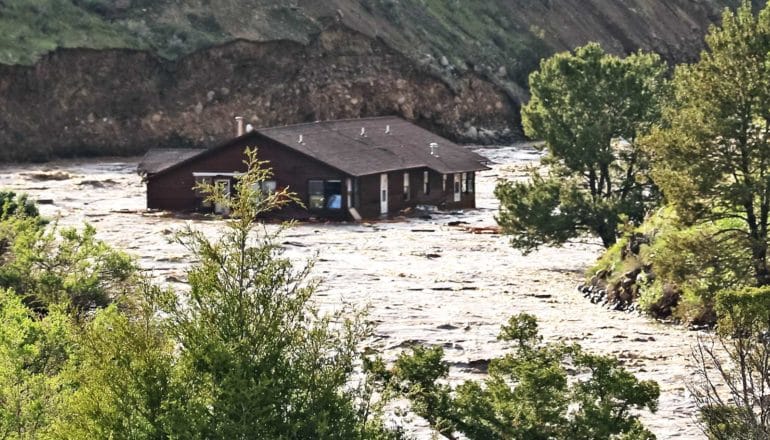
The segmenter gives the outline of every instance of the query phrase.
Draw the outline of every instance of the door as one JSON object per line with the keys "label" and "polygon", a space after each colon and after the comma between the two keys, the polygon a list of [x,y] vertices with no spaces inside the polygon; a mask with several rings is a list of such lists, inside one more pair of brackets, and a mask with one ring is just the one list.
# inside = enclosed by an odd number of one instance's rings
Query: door
{"label": "door", "polygon": [[388,174],[382,173],[380,180],[380,212],[384,215],[388,213]]}
{"label": "door", "polygon": [[[224,193],[228,198],[230,195],[230,190],[231,192],[230,183],[230,179],[216,179],[214,182],[215,185],[224,189]],[[224,205],[220,203],[215,203],[214,210],[216,214],[220,214],[225,215],[229,213],[228,208]]]}
{"label": "door", "polygon": [[461,174],[454,174],[454,202],[460,202],[461,200]]}

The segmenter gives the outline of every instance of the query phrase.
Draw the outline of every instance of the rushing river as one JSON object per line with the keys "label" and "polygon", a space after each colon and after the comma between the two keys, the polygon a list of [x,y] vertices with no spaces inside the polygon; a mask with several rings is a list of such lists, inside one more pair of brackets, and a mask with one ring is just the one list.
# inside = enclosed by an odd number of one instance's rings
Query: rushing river
{"label": "rushing river", "polygon": [[[662,391],[658,413],[644,415],[645,423],[662,439],[703,439],[694,419],[695,407],[686,390],[686,382],[692,378],[691,346],[696,342],[697,334],[678,327],[657,323],[638,315],[606,310],[585,300],[575,287],[582,279],[582,273],[601,253],[597,242],[572,243],[562,248],[545,248],[525,256],[509,247],[506,237],[493,234],[472,234],[448,223],[465,222],[459,226],[493,226],[497,203],[492,194],[497,178],[525,178],[526,168],[537,164],[538,153],[526,147],[500,147],[477,150],[494,162],[492,169],[477,176],[477,210],[462,213],[435,214],[428,218],[361,224],[301,224],[287,231],[282,238],[287,255],[299,263],[317,255],[314,273],[323,280],[316,299],[323,309],[370,306],[369,316],[376,324],[376,335],[370,344],[392,360],[404,347],[414,343],[441,344],[452,366],[450,374],[453,381],[481,377],[486,360],[503,353],[503,345],[495,339],[500,327],[512,314],[526,311],[537,316],[546,340],[576,342],[593,351],[616,356],[640,378],[658,380]],[[188,259],[181,247],[168,242],[169,235],[188,221],[144,212],[144,186],[134,171],[138,160],[121,159],[62,161],[40,165],[3,165],[0,169],[0,187],[25,192],[42,202],[41,211],[46,216],[59,217],[61,225],[80,225],[86,221],[98,228],[100,238],[136,256],[142,266],[161,282],[183,283]],[[410,431],[420,438],[431,438],[423,422],[413,417],[406,419]],[[194,226],[215,235],[220,225],[215,221],[200,221]]]}

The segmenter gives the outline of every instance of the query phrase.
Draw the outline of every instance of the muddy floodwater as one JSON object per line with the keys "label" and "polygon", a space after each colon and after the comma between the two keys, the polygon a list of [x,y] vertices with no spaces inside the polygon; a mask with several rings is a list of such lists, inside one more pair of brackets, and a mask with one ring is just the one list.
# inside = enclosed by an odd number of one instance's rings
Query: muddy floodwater
{"label": "muddy floodwater", "polygon": [[[369,316],[376,324],[376,336],[370,344],[390,360],[411,343],[442,344],[451,365],[451,380],[482,377],[487,360],[503,353],[503,345],[495,339],[501,326],[513,313],[526,312],[536,315],[546,340],[578,342],[591,351],[615,356],[640,378],[657,380],[662,391],[658,413],[644,416],[645,423],[662,439],[704,439],[696,425],[694,405],[686,390],[686,382],[692,378],[691,348],[698,334],[676,326],[657,323],[643,316],[607,310],[589,302],[574,288],[582,279],[583,272],[599,256],[601,249],[597,242],[574,243],[561,248],[545,248],[525,256],[509,246],[506,236],[470,233],[463,228],[493,226],[497,203],[492,194],[497,178],[525,178],[525,168],[536,163],[539,156],[535,151],[522,146],[478,149],[479,153],[493,160],[492,170],[477,175],[477,210],[386,222],[329,224],[319,223],[301,224],[287,231],[281,239],[287,255],[299,263],[315,256],[314,274],[323,280],[316,299],[322,308],[369,307]],[[136,256],[141,266],[163,283],[184,283],[188,257],[180,246],[168,242],[169,235],[189,221],[145,212],[144,186],[134,171],[139,158],[56,162],[33,165],[4,165],[0,167],[0,187],[25,192],[40,202],[43,215],[59,218],[62,225],[94,224],[101,239]],[[419,438],[432,437],[421,421],[408,416],[409,430]],[[194,221],[196,227],[215,235],[222,225],[219,221]]]}

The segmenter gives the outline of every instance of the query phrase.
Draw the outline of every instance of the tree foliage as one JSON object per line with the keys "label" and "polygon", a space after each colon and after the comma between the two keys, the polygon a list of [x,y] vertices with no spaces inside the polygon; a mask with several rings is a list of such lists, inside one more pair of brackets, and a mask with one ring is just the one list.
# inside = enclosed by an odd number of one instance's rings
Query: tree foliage
{"label": "tree foliage", "polygon": [[235,186],[236,197],[229,198],[216,186],[201,186],[212,201],[228,207],[231,213],[219,238],[213,241],[200,232],[188,227],[177,238],[199,260],[188,272],[190,291],[188,302],[169,309],[175,338],[181,346],[179,362],[184,366],[188,382],[206,396],[199,410],[203,415],[198,430],[204,438],[324,438],[354,439],[377,435],[359,415],[354,389],[347,389],[356,359],[357,345],[367,330],[359,320],[344,318],[341,313],[321,315],[311,301],[317,283],[308,280],[310,265],[297,268],[285,257],[275,239],[281,230],[270,232],[256,220],[266,209],[275,209],[293,201],[293,196],[285,189],[267,194],[259,191],[259,182],[269,179],[270,171],[249,152],[249,172],[239,178]]}
{"label": "tree foliage", "polygon": [[50,438],[51,428],[58,415],[66,408],[65,403],[69,388],[63,374],[73,353],[76,349],[75,331],[68,314],[60,307],[53,307],[45,317],[41,317],[28,308],[16,293],[7,289],[0,289],[0,439],[27,439]]}
{"label": "tree foliage", "polygon": [[560,244],[585,232],[599,236],[606,247],[614,243],[618,235],[618,224],[624,221],[641,222],[649,208],[657,202],[655,187],[650,179],[648,156],[639,148],[638,140],[659,117],[660,103],[666,92],[665,67],[657,55],[638,53],[622,59],[605,53],[597,43],[577,48],[573,53],[561,53],[541,62],[540,69],[530,76],[531,101],[521,110],[526,134],[531,138],[543,140],[546,153],[544,163],[549,167],[546,177],[533,171],[531,182],[499,182],[494,195],[502,202],[498,221],[505,232],[512,235],[512,245],[530,251],[542,244]]}
{"label": "tree foliage", "polygon": [[590,354],[576,345],[544,344],[538,335],[536,319],[531,315],[521,314],[511,318],[501,331],[500,339],[512,342],[511,352],[490,362],[489,377],[482,382],[467,381],[453,390],[445,381],[448,371],[441,348],[416,347],[409,353],[402,354],[383,378],[411,400],[413,410],[447,438],[490,439],[572,439],[650,439],[655,438],[640,422],[636,411],[640,409],[656,410],[659,388],[655,382],[640,381],[620,366],[616,359]]}
{"label": "tree foliage", "polygon": [[347,319],[341,313],[321,314],[311,300],[317,284],[308,278],[310,265],[297,267],[284,257],[276,239],[282,228],[272,231],[256,221],[260,214],[295,200],[286,190],[268,194],[258,191],[260,181],[270,178],[270,173],[251,151],[247,163],[250,170],[239,178],[231,199],[217,186],[201,186],[211,200],[229,207],[231,213],[217,238],[210,238],[190,226],[179,232],[177,240],[191,252],[194,262],[188,272],[189,292],[163,289],[138,276],[133,262],[95,239],[93,227],[80,231],[41,227],[19,212],[0,222],[10,241],[0,273],[11,288],[0,289],[0,438],[137,439],[245,439],[254,438],[385,439],[398,438],[400,433],[385,428],[372,393],[371,380],[359,370],[358,344],[369,331],[359,314]]}
{"label": "tree foliage", "polygon": [[696,361],[696,379],[689,387],[699,406],[701,423],[705,434],[711,439],[717,440],[752,439],[770,439],[770,407],[766,398],[770,392],[770,316],[770,288],[763,286],[721,292],[717,299],[717,310],[720,316],[716,334],[700,340],[693,353]]}
{"label": "tree foliage", "polygon": [[768,223],[770,219],[770,136],[770,8],[765,7],[758,15],[753,14],[750,2],[745,2],[736,12],[724,11],[721,27],[713,27],[706,37],[707,47],[696,64],[677,66],[673,82],[674,99],[664,112],[663,126],[654,132],[646,142],[654,156],[654,174],[668,201],[675,205],[683,219],[693,222],[717,222],[724,219],[736,220],[717,231],[722,239],[735,241],[749,251],[756,286],[770,283],[767,261]]}
{"label": "tree foliage", "polygon": [[36,205],[30,201],[26,195],[22,194],[17,195],[16,193],[8,191],[0,191],[0,220],[5,220],[14,216],[35,217],[39,217],[39,212]]}

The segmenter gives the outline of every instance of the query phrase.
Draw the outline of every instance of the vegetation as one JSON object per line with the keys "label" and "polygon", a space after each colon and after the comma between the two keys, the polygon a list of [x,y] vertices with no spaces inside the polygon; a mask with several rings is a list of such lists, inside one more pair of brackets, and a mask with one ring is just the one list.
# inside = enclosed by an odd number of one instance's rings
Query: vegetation
{"label": "vegetation", "polygon": [[749,252],[755,285],[762,286],[770,283],[767,257],[768,249],[768,228],[770,221],[770,178],[767,173],[770,156],[770,98],[770,9],[766,8],[757,15],[753,14],[750,4],[746,3],[735,13],[725,12],[721,28],[713,29],[705,39],[708,47],[697,64],[677,67],[674,79],[675,100],[666,110],[662,128],[656,131],[648,142],[655,156],[656,181],[663,189],[669,202],[673,204],[684,219],[693,223],[711,223],[723,239],[739,243]]}
{"label": "vegetation", "polygon": [[[245,36],[255,39],[286,39],[305,41],[320,29],[315,7],[301,8],[269,0],[220,2],[217,12],[192,2],[181,2],[135,0],[123,3],[105,0],[4,0],[0,27],[0,64],[32,64],[41,55],[60,47],[119,48],[150,50],[164,57],[172,59],[199,49]],[[501,59],[512,60],[508,66],[513,78],[521,83],[525,82],[527,74],[548,51],[538,34],[529,29],[510,30],[516,27],[508,16],[511,12],[497,3],[456,3],[411,1],[397,2],[378,0],[368,0],[351,6],[408,32],[420,35],[433,54],[446,54],[454,65],[466,68],[465,59],[474,59],[478,65],[489,63],[496,66]],[[480,41],[487,42],[480,47],[469,43],[466,35],[474,35]],[[241,14],[246,7],[260,12],[252,19]],[[323,13],[334,14],[335,8],[327,7]],[[407,41],[397,41],[404,47],[412,47]],[[434,32],[421,33],[427,27]]]}
{"label": "vegetation", "polygon": [[379,376],[411,399],[413,410],[427,421],[446,438],[491,439],[562,439],[566,440],[635,439],[654,439],[653,435],[640,423],[636,410],[643,409],[656,411],[659,388],[655,382],[640,381],[620,366],[616,359],[586,353],[578,345],[544,344],[539,337],[535,317],[522,313],[513,317],[502,328],[499,338],[512,344],[511,353],[491,361],[488,378],[481,383],[468,381],[453,389],[444,383],[449,367],[442,361],[443,351],[440,347],[429,348],[418,347],[400,356],[391,370],[380,369]]}
{"label": "vegetation", "polygon": [[[0,424],[2,438],[153,438],[302,438],[379,439],[396,438],[399,434],[384,428],[367,386],[356,386],[357,346],[367,330],[359,316],[321,315],[310,301],[316,285],[307,279],[309,267],[294,268],[274,242],[276,234],[261,228],[255,220],[259,214],[292,201],[292,195],[283,190],[269,195],[254,189],[257,182],[269,178],[269,171],[250,153],[249,170],[236,184],[237,196],[230,200],[215,185],[200,188],[213,200],[230,207],[231,215],[219,239],[213,241],[191,227],[180,232],[177,239],[197,257],[188,274],[190,293],[160,289],[138,275],[131,260],[96,240],[90,226],[82,232],[71,230],[58,233],[20,210],[1,221],[5,239],[0,294]],[[10,197],[17,206],[25,206],[22,198]],[[15,276],[26,270],[29,277]]]}
{"label": "vegetation", "polygon": [[[638,380],[613,358],[586,353],[580,346],[543,343],[532,315],[516,315],[503,327],[499,338],[509,344],[509,353],[491,361],[487,378],[451,386],[441,347],[415,347],[390,366],[378,358],[359,358],[358,346],[369,330],[361,315],[323,314],[311,303],[316,284],[308,277],[312,264],[298,267],[282,256],[277,236],[256,222],[260,214],[295,200],[287,191],[266,194],[254,189],[271,174],[249,151],[249,172],[240,177],[232,199],[215,185],[200,186],[212,202],[229,207],[231,215],[217,240],[188,226],[175,237],[196,259],[188,272],[189,292],[162,289],[141,276],[131,258],[99,241],[90,225],[78,230],[47,223],[25,197],[0,191],[0,438],[149,438],[283,438],[396,439],[403,433],[383,425],[381,405],[393,396],[406,396],[415,412],[447,439],[653,439],[653,434],[640,423],[639,410],[656,411],[659,388],[654,382]],[[695,348],[696,378],[689,386],[699,406],[703,430],[711,440],[770,438],[770,270],[768,262],[770,203],[770,5],[755,15],[748,1],[735,11],[725,11],[721,26],[712,28],[699,63],[677,67],[670,82],[658,56],[639,53],[618,59],[592,44],[546,59],[530,77],[532,99],[522,112],[527,134],[544,140],[546,172],[533,172],[530,182],[500,182],[494,194],[501,200],[500,223],[516,247],[528,252],[542,245],[558,245],[586,233],[597,235],[608,250],[587,275],[621,301],[638,301],[646,311],[690,323],[716,324],[716,331]],[[218,23],[191,16],[209,35],[169,31],[165,44],[141,26],[136,10],[100,0],[6,0],[0,30],[25,44],[29,60],[0,44],[0,62],[28,62],[45,50],[95,36],[107,46],[136,45],[158,49],[170,57],[223,35]],[[449,17],[505,46],[520,44],[486,26],[496,13],[495,5],[466,6],[455,16],[442,2],[420,1],[420,14],[409,16],[398,2],[367,1],[362,6],[371,12],[385,10],[393,24],[425,15],[450,27]],[[35,27],[49,22],[46,13],[63,16],[76,26],[48,29],[43,39]],[[132,5],[154,10],[160,3],[137,1]],[[440,41],[460,42],[454,34],[435,36]]]}
{"label": "vegetation", "polygon": [[[697,378],[689,387],[698,404],[704,433],[711,439],[757,439],[770,437],[770,410],[767,401],[770,373],[768,345],[770,330],[770,269],[768,265],[768,228],[770,221],[770,99],[770,5],[755,13],[750,2],[745,2],[734,12],[725,10],[721,26],[712,28],[705,40],[707,47],[696,64],[677,66],[672,80],[673,98],[666,103],[652,131],[640,141],[651,165],[652,183],[661,189],[666,207],[648,216],[643,224],[631,229],[608,250],[589,274],[595,284],[605,284],[615,298],[625,300],[624,295],[638,300],[645,309],[660,316],[672,314],[683,322],[716,324],[715,334],[702,339],[692,353],[697,365]],[[539,177],[531,184],[517,184],[519,188],[534,187],[547,180]],[[558,204],[551,202],[551,212],[562,212],[562,195]],[[535,219],[542,219],[544,210],[535,210]],[[560,108],[551,100],[546,101],[553,109]],[[580,109],[590,108],[589,104],[580,103]],[[601,78],[592,81],[601,86]]]}
{"label": "vegetation", "polygon": [[612,248],[591,271],[588,276],[600,275],[613,297],[622,297],[626,281],[633,282],[633,291],[627,295],[638,299],[645,310],[662,317],[672,315],[683,322],[714,325],[719,317],[715,311],[716,300],[720,292],[763,286],[770,282],[767,262],[768,226],[770,219],[770,180],[766,172],[770,153],[768,141],[770,98],[767,89],[770,42],[770,9],[766,8],[754,15],[751,4],[745,3],[735,12],[725,11],[722,26],[713,28],[706,38],[707,47],[698,63],[677,67],[672,81],[673,97],[666,105],[656,126],[641,142],[649,154],[654,183],[663,191],[667,208],[647,218],[646,223],[630,232],[620,249]]}
{"label": "vegetation", "polygon": [[720,292],[716,305],[720,318],[717,334],[700,341],[694,352],[697,368],[697,379],[689,387],[699,406],[702,425],[710,440],[747,439],[770,439],[770,408],[767,404],[767,392],[770,385],[770,290],[767,286]]}
{"label": "vegetation", "polygon": [[270,232],[255,219],[266,210],[278,208],[295,200],[285,189],[269,194],[259,191],[259,182],[270,178],[270,171],[249,151],[249,171],[239,178],[232,199],[216,185],[200,185],[211,201],[228,207],[231,214],[217,240],[187,226],[175,238],[196,258],[188,272],[189,293],[163,289],[139,276],[131,259],[95,239],[93,228],[58,231],[56,224],[46,225],[23,197],[6,194],[7,215],[0,223],[5,235],[0,295],[0,434],[3,438],[142,439],[175,438],[251,438],[402,439],[400,430],[384,427],[381,405],[396,394],[405,394],[414,402],[414,409],[449,439],[461,432],[469,438],[653,439],[639,421],[635,409],[655,410],[659,391],[656,383],[637,380],[614,359],[588,354],[578,347],[541,343],[533,316],[517,315],[502,330],[500,338],[513,344],[511,353],[491,363],[489,379],[482,383],[468,382],[453,390],[441,383],[448,372],[441,349],[416,348],[412,354],[403,354],[389,370],[379,358],[359,364],[358,347],[368,330],[361,316],[323,315],[310,303],[316,284],[307,278],[310,266],[295,267],[282,255],[276,239],[281,230]]}
{"label": "vegetation", "polygon": [[531,182],[500,182],[494,193],[502,201],[498,220],[505,233],[511,234],[513,246],[529,251],[543,244],[561,244],[586,232],[598,235],[605,247],[613,246],[619,235],[618,225],[623,222],[638,224],[658,201],[657,192],[650,175],[648,157],[638,144],[639,139],[659,117],[661,101],[666,89],[665,68],[656,55],[638,53],[622,59],[605,53],[597,44],[589,44],[570,53],[558,54],[542,62],[539,70],[530,76],[531,101],[521,110],[526,134],[532,138],[543,139],[547,156],[544,162],[549,168],[546,177],[533,170]]}

